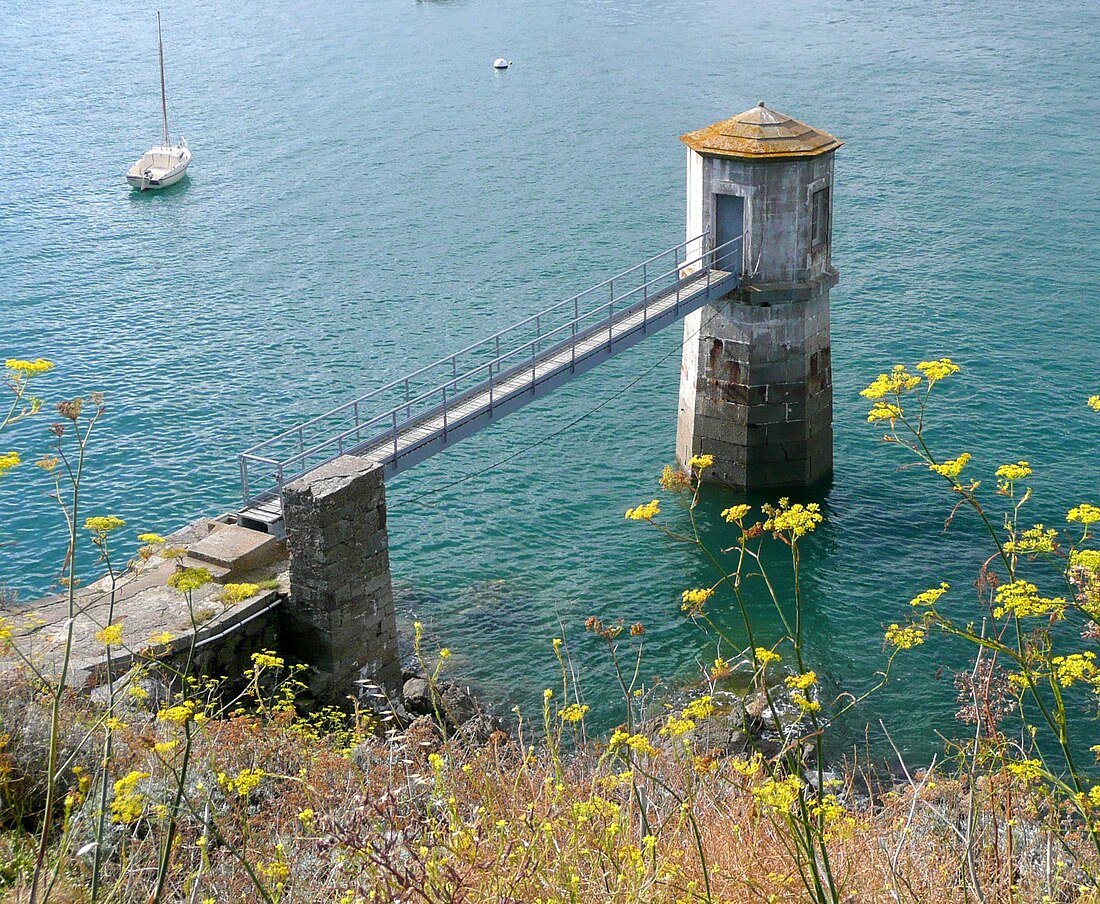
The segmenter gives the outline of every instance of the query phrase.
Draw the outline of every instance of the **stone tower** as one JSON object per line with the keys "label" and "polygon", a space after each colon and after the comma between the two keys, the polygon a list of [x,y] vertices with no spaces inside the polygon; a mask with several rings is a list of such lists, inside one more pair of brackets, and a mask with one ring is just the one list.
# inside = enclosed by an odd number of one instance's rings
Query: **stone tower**
{"label": "stone tower", "polygon": [[694,454],[710,453],[716,460],[706,477],[734,487],[752,489],[808,485],[832,471],[832,411],[829,292],[839,279],[830,259],[834,152],[843,144],[837,138],[768,108],[762,103],[743,114],[682,136],[687,148],[687,233],[689,239],[708,231],[712,249],[740,236],[744,239],[719,255],[718,268],[744,274],[737,291],[686,317],[677,430],[677,459],[683,467]]}

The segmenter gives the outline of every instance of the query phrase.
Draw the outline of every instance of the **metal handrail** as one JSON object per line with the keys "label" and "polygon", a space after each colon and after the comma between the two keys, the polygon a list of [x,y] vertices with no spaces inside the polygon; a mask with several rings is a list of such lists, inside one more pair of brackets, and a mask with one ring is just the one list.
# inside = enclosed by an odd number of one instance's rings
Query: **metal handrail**
{"label": "metal handrail", "polygon": [[[592,287],[371,392],[310,419],[239,454],[243,494],[246,504],[278,493],[285,482],[309,471],[312,458],[320,458],[318,465],[351,449],[364,448],[392,436],[395,461],[401,424],[430,418],[442,413],[446,435],[449,410],[488,389],[492,410],[495,388],[530,367],[531,378],[525,385],[508,392],[509,396],[533,388],[537,382],[537,368],[542,350],[555,354],[573,345],[572,363],[575,367],[577,344],[606,326],[609,349],[613,340],[616,306],[621,317],[647,308],[651,298],[676,288],[677,298],[684,282],[706,274],[709,288],[710,273],[722,252],[743,241],[743,235],[710,249],[708,232],[646,259]],[[404,398],[383,411],[361,419],[359,407],[387,392],[404,387]],[[353,412],[354,423],[306,447],[306,432],[319,424],[335,427],[330,421]],[[253,495],[249,482],[249,463],[273,467],[274,486]],[[445,365],[451,371],[447,379],[428,390],[412,392],[413,380]],[[459,357],[493,345],[496,356],[459,370]],[[502,348],[501,338],[535,324],[535,337],[510,348]],[[609,300],[582,312],[579,300],[607,287]],[[572,319],[547,329],[543,326],[547,317],[572,304]],[[614,283],[640,271],[643,282],[616,295]],[[648,265],[671,254],[675,265],[652,277]],[[697,243],[703,251],[688,260],[687,246]],[[289,445],[294,447],[281,455],[273,447]],[[675,278],[657,292],[650,291],[671,277]],[[474,384],[461,389],[461,384],[472,379]],[[641,299],[630,300],[640,293]]]}
{"label": "metal handrail", "polygon": [[456,358],[490,342],[494,341],[553,312],[646,266],[655,260],[695,242],[704,242],[710,233],[706,231],[699,236],[683,242],[651,257],[567,299],[513,324],[452,354],[439,359],[385,385],[302,423],[262,442],[249,450],[259,449],[293,436],[301,430],[314,425],[335,414],[345,411],[359,403],[365,402],[389,390],[399,387],[416,377],[444,364],[450,363]]}

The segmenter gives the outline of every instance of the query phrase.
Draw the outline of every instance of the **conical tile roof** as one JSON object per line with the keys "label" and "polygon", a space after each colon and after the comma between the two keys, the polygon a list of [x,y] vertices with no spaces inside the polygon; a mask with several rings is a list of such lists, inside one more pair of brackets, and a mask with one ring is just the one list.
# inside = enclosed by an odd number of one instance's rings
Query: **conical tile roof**
{"label": "conical tile roof", "polygon": [[681,140],[694,150],[703,155],[754,159],[816,156],[836,149],[844,143],[834,136],[766,107],[762,100],[757,106],[736,116],[681,136]]}

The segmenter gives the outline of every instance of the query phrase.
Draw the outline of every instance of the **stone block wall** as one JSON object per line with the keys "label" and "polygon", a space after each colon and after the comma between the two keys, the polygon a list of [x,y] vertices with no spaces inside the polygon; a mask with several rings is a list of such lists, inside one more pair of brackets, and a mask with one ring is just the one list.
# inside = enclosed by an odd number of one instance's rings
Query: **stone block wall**
{"label": "stone block wall", "polygon": [[694,454],[712,454],[715,466],[706,473],[708,478],[734,487],[758,489],[809,485],[832,471],[832,393],[829,318],[829,284],[827,280],[800,286],[738,291],[690,316],[686,322],[677,431],[677,459],[684,467]]}
{"label": "stone block wall", "polygon": [[392,693],[400,688],[400,670],[386,526],[385,492],[382,469],[366,458],[345,455],[283,488],[283,511],[290,562],[290,598],[284,608],[280,650],[311,666],[309,687],[318,701],[340,705],[358,691],[356,683],[360,678],[376,682]]}

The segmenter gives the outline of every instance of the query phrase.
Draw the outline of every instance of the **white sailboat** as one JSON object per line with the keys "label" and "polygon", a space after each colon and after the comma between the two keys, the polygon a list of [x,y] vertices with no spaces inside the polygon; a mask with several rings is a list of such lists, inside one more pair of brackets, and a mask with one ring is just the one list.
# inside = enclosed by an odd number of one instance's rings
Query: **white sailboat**
{"label": "white sailboat", "polygon": [[162,142],[145,153],[129,170],[126,177],[131,186],[140,190],[164,188],[178,182],[184,175],[192,157],[184,138],[180,138],[177,144],[169,144],[163,48],[160,15],[158,10],[158,41],[160,57],[160,70],[162,105]]}

